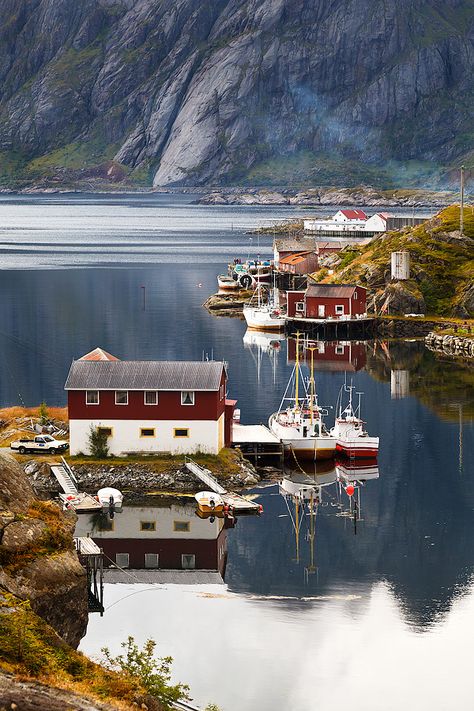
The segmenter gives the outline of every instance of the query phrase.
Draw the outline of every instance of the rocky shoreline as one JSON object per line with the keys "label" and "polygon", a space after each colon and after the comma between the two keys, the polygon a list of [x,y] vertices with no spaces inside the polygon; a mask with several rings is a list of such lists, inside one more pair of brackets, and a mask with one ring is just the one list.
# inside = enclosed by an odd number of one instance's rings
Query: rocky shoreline
{"label": "rocky shoreline", "polygon": [[361,186],[357,188],[332,188],[284,189],[280,190],[252,188],[246,189],[218,189],[210,191],[197,200],[196,204],[213,205],[251,205],[326,206],[390,207],[442,207],[451,204],[456,198],[455,193],[448,191],[433,192],[426,190],[394,190],[380,191],[370,187]]}
{"label": "rocky shoreline", "polygon": [[[128,463],[111,465],[105,461],[72,466],[79,490],[94,495],[101,488],[110,486],[118,489],[125,494],[127,503],[136,503],[151,494],[184,494],[195,493],[203,489],[203,483],[182,465],[159,472],[153,470],[152,466],[144,463]],[[34,459],[25,464],[24,470],[37,494],[44,497],[59,495],[59,487],[56,479],[52,476],[49,465]],[[217,480],[229,490],[234,490],[252,486],[260,482],[261,475],[249,461],[242,459],[238,472],[226,474],[214,474]]]}
{"label": "rocky shoreline", "polygon": [[425,338],[425,344],[430,350],[452,356],[459,356],[474,359],[474,338],[447,334],[440,334],[430,331]]}

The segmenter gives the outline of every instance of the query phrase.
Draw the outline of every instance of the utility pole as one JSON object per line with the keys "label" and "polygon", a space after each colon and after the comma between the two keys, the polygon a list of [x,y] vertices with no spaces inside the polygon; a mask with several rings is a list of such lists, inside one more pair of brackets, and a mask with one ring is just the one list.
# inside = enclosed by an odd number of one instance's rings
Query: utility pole
{"label": "utility pole", "polygon": [[462,164],[460,175],[460,232],[462,238],[464,235],[464,167]]}

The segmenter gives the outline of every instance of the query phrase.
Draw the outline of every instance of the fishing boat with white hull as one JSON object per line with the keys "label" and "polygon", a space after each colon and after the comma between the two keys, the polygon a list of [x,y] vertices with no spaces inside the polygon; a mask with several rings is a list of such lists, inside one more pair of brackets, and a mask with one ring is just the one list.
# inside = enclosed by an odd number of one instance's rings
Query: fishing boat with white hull
{"label": "fishing boat with white hull", "polygon": [[[336,440],[336,448],[339,454],[353,458],[377,458],[379,447],[379,437],[370,436],[365,429],[365,423],[360,416],[360,400],[362,393],[357,393],[359,397],[358,405],[354,409],[352,396],[354,388],[351,382],[349,386],[344,384],[340,391],[336,408],[337,415],[335,421],[335,426],[331,429],[330,433]],[[345,394],[347,397],[347,405],[343,403]]]}
{"label": "fishing boat with white hull", "polygon": [[249,329],[267,332],[272,331],[277,332],[283,330],[285,325],[285,318],[278,304],[274,289],[272,294],[265,304],[262,297],[262,287],[258,284],[250,302],[243,307],[243,314]]}
{"label": "fishing boat with white hull", "polygon": [[[296,361],[281,403],[279,410],[271,415],[269,419],[269,429],[283,444],[285,452],[297,458],[316,460],[333,458],[336,450],[336,440],[328,431],[322,418],[327,415],[327,411],[319,406],[316,393],[314,377],[314,363],[313,352],[311,352],[311,373],[308,393],[304,385],[299,363],[299,334],[297,334]],[[304,395],[300,397],[300,384],[304,389]],[[284,407],[287,400],[291,403],[288,407]],[[293,395],[288,394],[293,391]]]}

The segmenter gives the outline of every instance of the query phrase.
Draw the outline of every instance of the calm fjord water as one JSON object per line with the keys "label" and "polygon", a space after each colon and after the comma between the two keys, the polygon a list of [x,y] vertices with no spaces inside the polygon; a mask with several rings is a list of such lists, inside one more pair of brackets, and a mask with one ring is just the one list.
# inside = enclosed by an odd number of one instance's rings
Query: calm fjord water
{"label": "calm fjord water", "polygon": [[[472,368],[442,361],[416,343],[361,345],[363,368],[351,373],[357,389],[365,392],[364,415],[371,433],[380,435],[379,479],[368,481],[362,491],[362,517],[355,536],[350,519],[339,514],[336,487],[328,488],[316,520],[315,571],[311,572],[307,523],[301,531],[299,561],[291,516],[276,486],[256,490],[265,509],[264,517],[241,519],[228,534],[228,559],[224,586],[106,585],[105,617],[92,616],[81,649],[95,655],[105,643],[115,651],[130,633],[140,642],[153,635],[162,653],[173,655],[175,676],[189,683],[197,703],[216,702],[227,711],[284,709],[330,711],[349,704],[354,711],[409,709],[446,711],[471,705],[470,648],[474,615],[474,502],[472,457],[474,450]],[[295,209],[190,206],[190,196],[117,196],[3,197],[0,203],[0,404],[65,404],[63,385],[71,360],[98,345],[123,358],[201,359],[205,355],[229,361],[230,395],[239,399],[243,422],[265,422],[278,403],[291,370],[285,342],[261,348],[243,341],[246,329],[240,320],[211,317],[200,305],[215,288],[215,276],[235,254],[247,256],[250,226],[301,212]],[[344,373],[324,369],[316,373],[321,404],[334,404]],[[402,398],[392,400],[391,375],[402,370],[410,385]],[[252,251],[270,255],[272,239],[252,237]]]}

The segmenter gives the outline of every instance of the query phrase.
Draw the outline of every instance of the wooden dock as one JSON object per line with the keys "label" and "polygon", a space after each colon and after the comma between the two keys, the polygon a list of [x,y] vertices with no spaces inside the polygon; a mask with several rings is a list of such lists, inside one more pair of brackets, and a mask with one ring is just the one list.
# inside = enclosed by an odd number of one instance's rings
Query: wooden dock
{"label": "wooden dock", "polygon": [[89,612],[99,612],[102,617],[104,611],[103,598],[103,551],[97,545],[91,537],[75,537],[74,542],[79,560],[85,569],[87,574],[88,594],[88,604]]}
{"label": "wooden dock", "polygon": [[308,335],[318,341],[329,340],[362,340],[374,337],[376,331],[377,319],[373,317],[359,318],[355,319],[315,319],[299,317],[293,318],[285,318],[285,334],[291,336],[295,336],[297,332]]}
{"label": "wooden dock", "polygon": [[239,494],[232,492],[228,492],[215,478],[209,470],[199,465],[187,456],[185,459],[185,466],[190,471],[198,478],[212,491],[221,496],[227,509],[230,514],[235,515],[247,513],[251,513],[258,514],[262,512],[262,506]]}
{"label": "wooden dock", "polygon": [[244,457],[253,458],[256,463],[263,458],[272,457],[281,459],[283,455],[283,447],[279,439],[264,425],[243,425],[239,423],[234,423],[232,430],[232,447],[240,449]]}

